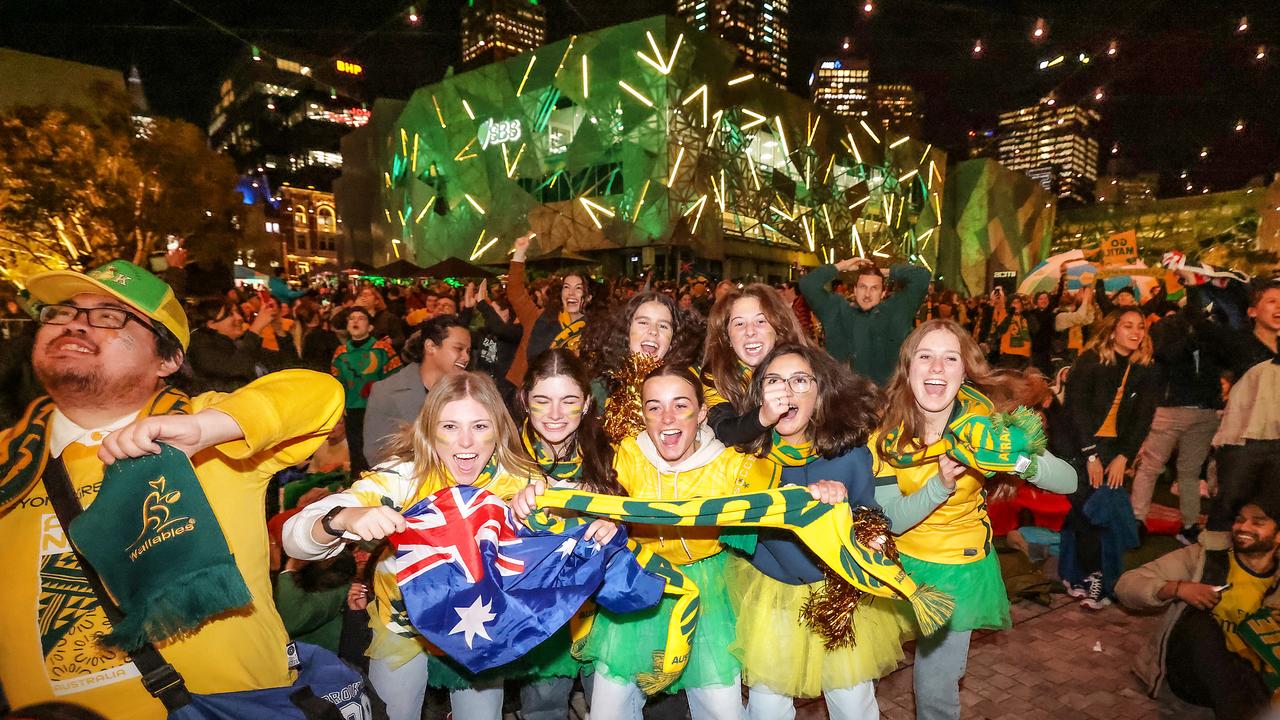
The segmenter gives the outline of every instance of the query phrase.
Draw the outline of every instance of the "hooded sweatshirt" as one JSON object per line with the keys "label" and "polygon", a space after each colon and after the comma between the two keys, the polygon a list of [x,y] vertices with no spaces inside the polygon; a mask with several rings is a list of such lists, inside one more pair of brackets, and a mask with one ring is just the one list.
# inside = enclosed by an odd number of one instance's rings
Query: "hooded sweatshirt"
{"label": "hooded sweatshirt", "polygon": [[[637,500],[673,500],[725,496],[770,489],[779,485],[780,468],[772,461],[741,453],[722,444],[707,425],[699,425],[696,450],[683,460],[671,464],[663,459],[647,433],[625,440],[619,445],[614,462],[620,484]],[[719,527],[678,527],[635,524],[629,527],[631,537],[674,564],[689,564],[717,554],[722,548]]]}

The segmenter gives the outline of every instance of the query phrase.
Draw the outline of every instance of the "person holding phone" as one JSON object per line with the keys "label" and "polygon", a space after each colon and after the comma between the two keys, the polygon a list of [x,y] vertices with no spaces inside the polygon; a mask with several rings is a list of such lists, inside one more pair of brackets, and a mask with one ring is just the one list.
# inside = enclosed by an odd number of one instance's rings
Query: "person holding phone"
{"label": "person holding phone", "polygon": [[1216,718],[1252,718],[1267,705],[1270,696],[1262,672],[1270,668],[1260,655],[1242,639],[1239,628],[1246,619],[1263,608],[1280,608],[1277,581],[1280,569],[1276,556],[1280,514],[1280,491],[1270,489],[1237,505],[1232,529],[1227,583],[1215,586],[1204,581],[1206,551],[1199,543],[1183,547],[1122,575],[1115,589],[1122,604],[1135,609],[1167,608],[1160,630],[1136,660],[1134,669],[1154,698],[1164,683],[1183,701],[1213,709]]}

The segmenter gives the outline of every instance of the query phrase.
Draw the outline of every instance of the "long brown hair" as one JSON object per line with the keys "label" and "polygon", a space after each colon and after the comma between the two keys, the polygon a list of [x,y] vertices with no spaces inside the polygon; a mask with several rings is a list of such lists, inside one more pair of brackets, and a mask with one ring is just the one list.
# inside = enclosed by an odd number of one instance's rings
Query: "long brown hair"
{"label": "long brown hair", "polygon": [[1098,355],[1102,365],[1115,365],[1118,354],[1115,349],[1114,334],[1119,323],[1124,316],[1131,313],[1136,314],[1144,324],[1144,334],[1138,348],[1128,358],[1130,363],[1146,366],[1153,362],[1153,345],[1149,334],[1146,330],[1145,319],[1141,310],[1135,307],[1114,310],[1103,317],[1095,327],[1093,336],[1083,349],[1082,354],[1093,349]]}
{"label": "long brown hair", "polygon": [[658,302],[668,309],[673,319],[673,333],[669,348],[662,360],[666,363],[687,367],[695,363],[702,345],[704,328],[701,316],[695,312],[680,310],[673,299],[666,295],[649,291],[634,294],[625,304],[598,307],[589,320],[580,345],[580,355],[593,377],[604,377],[609,370],[621,367],[629,354],[629,335],[631,322],[639,307],[647,302]]}
{"label": "long brown hair", "polygon": [[728,327],[733,305],[740,298],[754,298],[759,302],[762,312],[776,334],[775,346],[796,344],[807,345],[808,341],[793,311],[774,288],[760,283],[753,283],[741,289],[734,287],[715,303],[709,314],[704,353],[703,368],[712,374],[716,391],[733,405],[736,412],[745,412],[751,405],[746,399],[749,389],[747,381],[737,369],[738,359],[730,342]]}
{"label": "long brown hair", "polygon": [[[828,459],[838,457],[859,446],[864,446],[879,422],[879,409],[883,404],[883,396],[872,381],[851,371],[849,367],[836,361],[825,351],[805,343],[778,344],[762,361],[753,376],[747,401],[752,407],[761,404],[765,371],[776,359],[788,355],[798,356],[808,363],[816,382],[813,391],[817,393],[813,414],[809,422],[808,433],[814,453]],[[772,432],[765,432],[750,443],[747,449],[761,457],[768,455],[772,441]]]}
{"label": "long brown hair", "polygon": [[984,353],[969,333],[952,319],[931,319],[922,323],[909,334],[900,348],[896,368],[886,390],[887,402],[881,428],[889,430],[902,426],[898,439],[900,449],[889,448],[886,439],[887,433],[881,433],[878,449],[881,455],[894,455],[907,450],[920,450],[926,445],[923,439],[925,419],[917,404],[909,382],[909,371],[912,359],[923,337],[936,330],[945,330],[957,338],[965,370],[966,382],[985,392],[992,380],[992,372]]}
{"label": "long brown hair", "polygon": [[388,447],[389,457],[413,463],[413,476],[419,486],[434,476],[446,476],[446,469],[434,446],[434,429],[446,404],[470,397],[486,408],[492,420],[496,433],[494,452],[501,470],[519,477],[536,478],[542,475],[541,470],[525,453],[519,433],[508,413],[494,381],[487,374],[476,372],[462,372],[445,375],[432,388],[415,421],[394,437]]}
{"label": "long brown hair", "polygon": [[[546,350],[534,358],[527,371],[521,391],[517,395],[517,407],[528,424],[528,397],[536,383],[544,379],[563,376],[573,380],[582,396],[584,405],[578,428],[569,440],[569,446],[576,445],[582,461],[582,477],[581,488],[590,492],[621,496],[628,495],[617,479],[617,473],[612,467],[614,449],[604,431],[599,409],[592,396],[590,378],[581,360],[570,350],[563,348]],[[530,424],[528,430],[536,434],[536,430]]]}

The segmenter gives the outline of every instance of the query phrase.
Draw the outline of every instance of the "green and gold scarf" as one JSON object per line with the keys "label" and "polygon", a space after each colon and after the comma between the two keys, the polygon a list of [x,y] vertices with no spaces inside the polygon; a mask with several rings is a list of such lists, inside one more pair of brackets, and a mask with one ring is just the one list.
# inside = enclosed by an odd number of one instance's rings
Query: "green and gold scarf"
{"label": "green and gold scarf", "polygon": [[526,450],[546,475],[554,479],[569,481],[576,483],[582,479],[582,460],[579,448],[575,440],[572,456],[565,458],[557,457],[554,449],[539,436],[527,420],[522,431],[522,436]]}
{"label": "green and gold scarf", "polygon": [[997,473],[1011,473],[1027,479],[1035,477],[1038,470],[1038,456],[1045,451],[1047,440],[1039,414],[1023,406],[1011,413],[997,413],[989,399],[973,386],[964,384],[958,392],[951,418],[940,439],[921,448],[902,449],[902,426],[886,430],[884,447],[891,449],[884,461],[896,468],[913,466],[934,460],[945,454],[967,466],[981,471],[988,477]]}
{"label": "green and gold scarf", "polygon": [[792,443],[784,438],[775,430],[772,434],[772,440],[768,458],[777,464],[784,467],[795,467],[804,466],[813,462],[820,457],[813,451],[812,442]]}
{"label": "green and gold scarf", "polygon": [[582,334],[585,328],[585,315],[581,316],[576,320],[572,320],[568,312],[562,310],[558,315],[559,331],[551,343],[551,348],[566,348],[573,351],[578,352]]}
{"label": "green and gold scarf", "polygon": [[[875,511],[862,508],[850,513],[846,504],[829,505],[813,499],[806,487],[786,487],[767,491],[732,496],[670,501],[643,501],[566,489],[548,489],[538,500],[539,509],[564,508],[584,515],[631,523],[682,526],[766,527],[790,530],[838,576],[860,591],[883,597],[909,600],[922,633],[931,634],[946,625],[955,606],[951,597],[931,587],[917,585],[895,559],[866,545],[868,540],[884,530],[882,519]],[[663,651],[654,654],[654,672],[642,681],[663,688],[682,672],[687,662],[697,618],[697,590],[687,578],[674,578],[669,570],[653,569],[668,580],[667,592],[680,597],[669,624],[667,643]],[[530,518],[530,524],[540,528],[560,521],[540,512]],[[638,545],[634,547],[643,567],[649,570],[650,559]]]}

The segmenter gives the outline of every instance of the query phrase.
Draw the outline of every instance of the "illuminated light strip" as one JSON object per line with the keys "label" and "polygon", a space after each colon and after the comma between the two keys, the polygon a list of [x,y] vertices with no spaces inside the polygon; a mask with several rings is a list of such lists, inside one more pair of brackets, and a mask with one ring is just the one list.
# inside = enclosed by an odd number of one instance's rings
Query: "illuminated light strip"
{"label": "illuminated light strip", "polygon": [[830,159],[827,166],[824,176],[823,181],[824,184],[828,182],[831,176],[832,171],[833,171],[835,155],[833,154]]}
{"label": "illuminated light strip", "polygon": [[791,214],[779,207],[772,204],[768,207],[776,213],[784,217],[789,221],[794,221],[795,217]]}
{"label": "illuminated light strip", "polygon": [[397,215],[401,225],[403,226],[406,222],[406,218],[404,212],[401,210],[397,210]]}
{"label": "illuminated light strip", "polygon": [[940,222],[942,217],[940,209],[940,202],[938,194],[934,194],[933,198],[935,211],[935,219]]}
{"label": "illuminated light strip", "polygon": [[571,35],[568,44],[555,72],[553,73],[553,77],[558,77],[559,72],[563,69],[574,43],[576,39],[576,35]]}
{"label": "illuminated light strip", "polygon": [[727,83],[728,86],[735,86],[739,84],[744,83],[754,78],[754,73],[746,73],[746,74],[730,79]]}
{"label": "illuminated light strip", "polygon": [[938,180],[942,180],[942,174],[937,170],[935,162],[931,159],[929,164],[930,170],[930,176],[936,176]]}
{"label": "illuminated light strip", "polygon": [[877,257],[884,257],[886,258],[890,256],[885,253],[881,252],[884,248],[889,246],[891,242],[887,241],[876,249],[872,254]]}
{"label": "illuminated light strip", "polygon": [[604,229],[596,214],[596,210],[611,218],[615,217],[615,212],[606,207],[593,202],[584,197],[579,197],[579,201],[587,211],[592,221],[598,229]]}
{"label": "illuminated light strip", "polygon": [[482,228],[473,246],[473,250],[469,258],[473,260],[477,257],[479,248],[484,239],[487,228]]}
{"label": "illuminated light strip", "polygon": [[855,157],[855,161],[859,164],[863,164],[863,160],[851,133],[847,133],[847,137],[849,141],[849,146]]}
{"label": "illuminated light strip", "polygon": [[702,123],[705,128],[708,123],[708,95],[707,86],[704,84],[692,93],[685,99],[681,103],[682,106],[686,105],[692,101],[696,97],[701,96],[702,100]]}
{"label": "illuminated light strip", "polygon": [[506,170],[506,176],[511,179],[526,148],[526,143],[522,143],[517,152],[514,160],[508,163],[508,153],[506,144],[501,145],[504,163]]}
{"label": "illuminated light strip", "polygon": [[723,110],[720,110],[712,116],[711,130],[708,134],[706,141],[709,145],[716,134],[720,127],[722,116],[723,118]]}
{"label": "illuminated light strip", "polygon": [[911,178],[918,174],[918,169],[913,169],[907,173],[902,176],[898,178],[899,183],[904,183]]}
{"label": "illuminated light strip", "polygon": [[486,212],[474,198],[469,194],[464,193],[464,197],[471,205],[476,211],[482,215],[486,215]]}
{"label": "illuminated light strip", "polygon": [[810,178],[812,162],[812,157],[807,155],[806,154],[805,160],[804,181],[805,185],[810,185]]}
{"label": "illuminated light strip", "polygon": [[523,77],[521,83],[520,83],[516,93],[516,97],[520,97],[526,84],[536,60],[537,55],[531,55]]}
{"label": "illuminated light strip", "polygon": [[753,181],[754,187],[758,192],[761,188],[759,178],[753,161],[749,152],[744,154],[747,160]]}
{"label": "illuminated light strip", "polygon": [[588,59],[587,55],[583,54],[581,57],[582,72],[581,74],[582,78],[583,98],[589,98],[589,82]]}
{"label": "illuminated light strip", "polygon": [[624,81],[619,80],[618,85],[634,97],[650,108],[654,108],[654,103],[640,92]]}
{"label": "illuminated light strip", "polygon": [[927,159],[932,148],[932,144],[928,143],[920,159],[917,163],[918,166],[923,164],[926,159]]}
{"label": "illuminated light strip", "polygon": [[817,129],[821,120],[821,116],[819,115],[812,118],[812,125],[808,130],[806,144],[811,145]]}
{"label": "illuminated light strip", "polygon": [[670,188],[679,170],[685,151],[684,146],[680,144],[676,158],[668,177],[666,185]]}
{"label": "illuminated light strip", "polygon": [[741,111],[745,114],[750,116],[755,119],[748,124],[744,124],[739,128],[744,132],[764,123],[767,122],[767,118],[746,108],[741,108]]}
{"label": "illuminated light strip", "polygon": [[[474,261],[476,258],[481,256],[500,239],[496,235],[486,244],[473,252],[469,259],[470,261]],[[482,233],[481,237],[483,237]]]}
{"label": "illuminated light strip", "polygon": [[458,162],[477,157],[476,154],[465,155],[472,146],[476,141],[476,138],[473,137],[454,157],[454,161]]}
{"label": "illuminated light strip", "polygon": [[696,209],[697,213],[691,228],[691,232],[696,232],[708,196],[704,193],[700,198],[683,213],[683,217],[687,217]]}
{"label": "illuminated light strip", "polygon": [[419,224],[435,202],[436,197],[434,194],[427,202],[415,218],[415,224]]}
{"label": "illuminated light strip", "polygon": [[642,187],[642,191],[638,200],[632,212],[631,221],[633,224],[637,220],[645,199],[651,180],[647,179]]}
{"label": "illuminated light strip", "polygon": [[709,179],[712,186],[714,195],[716,200],[717,206],[723,209],[725,205],[720,191],[720,187],[713,176],[707,179]]}
{"label": "illuminated light strip", "polygon": [[388,222],[391,222],[391,217],[390,213],[388,209],[384,208],[384,214]]}
{"label": "illuminated light strip", "polygon": [[474,120],[475,116],[473,111],[466,99],[462,99],[462,104],[464,111],[467,115],[469,119]]}
{"label": "illuminated light strip", "polygon": [[907,136],[903,136],[889,145],[889,149],[893,149],[909,141],[911,137]]}
{"label": "illuminated light strip", "polygon": [[894,224],[893,219],[893,212],[894,196],[889,194],[885,209],[886,222],[891,228]]}
{"label": "illuminated light strip", "polygon": [[828,211],[825,203],[821,208],[828,234],[830,239],[834,242],[834,233]]}
{"label": "illuminated light strip", "polygon": [[815,252],[815,245],[813,236],[809,224],[808,218],[801,218],[801,224],[804,230],[808,245],[808,247],[811,252]]}
{"label": "illuminated light strip", "polygon": [[389,189],[392,187],[391,178],[389,172],[384,172],[384,180],[387,188]]}
{"label": "illuminated light strip", "polygon": [[861,127],[870,135],[874,142],[879,143],[881,142],[880,138],[876,134],[866,122],[865,120],[859,120]]}
{"label": "illuminated light strip", "polygon": [[435,95],[433,93],[432,100],[441,128],[444,129],[448,127],[443,117],[441,108]]}
{"label": "illuminated light strip", "polygon": [[860,257],[865,257],[865,250],[863,246],[861,238],[855,223],[855,224],[851,225],[851,239],[852,237],[851,251],[855,251],[856,247],[856,254]]}
{"label": "illuminated light strip", "polygon": [[834,247],[826,249],[828,250],[828,258],[827,262],[830,264],[834,264],[835,260],[834,255]]}
{"label": "illuminated light strip", "polygon": [[923,233],[917,240],[919,244],[917,248],[917,252],[922,252],[927,245],[929,237],[934,233],[936,226],[930,228]]}
{"label": "illuminated light strip", "polygon": [[402,126],[400,129],[400,136],[402,144],[402,155],[408,155],[407,140],[407,132]]}
{"label": "illuminated light strip", "polygon": [[786,139],[785,133],[780,116],[775,116],[775,121],[779,136],[779,141],[782,147],[784,156],[789,162],[790,152]]}
{"label": "illuminated light strip", "polygon": [[868,195],[863,198],[859,200],[848,206],[850,210],[858,207],[866,203],[870,200],[870,195]]}
{"label": "illuminated light strip", "polygon": [[416,167],[419,150],[419,144],[420,136],[415,131],[413,145],[413,153],[411,159],[411,172],[416,175]]}
{"label": "illuminated light strip", "polygon": [[654,55],[651,59],[638,50],[637,55],[643,60],[652,66],[663,75],[668,75],[674,67],[674,64],[683,42],[684,34],[682,33],[678,36],[669,59],[664,60],[651,31],[646,30],[646,36]]}
{"label": "illuminated light strip", "polygon": [[924,265],[926,269],[932,273],[933,269],[924,258],[923,256],[917,254],[912,256],[914,260]]}
{"label": "illuminated light strip", "polygon": [[393,251],[395,252],[395,256],[398,260],[401,256],[399,246],[400,242],[399,239],[393,239]]}

